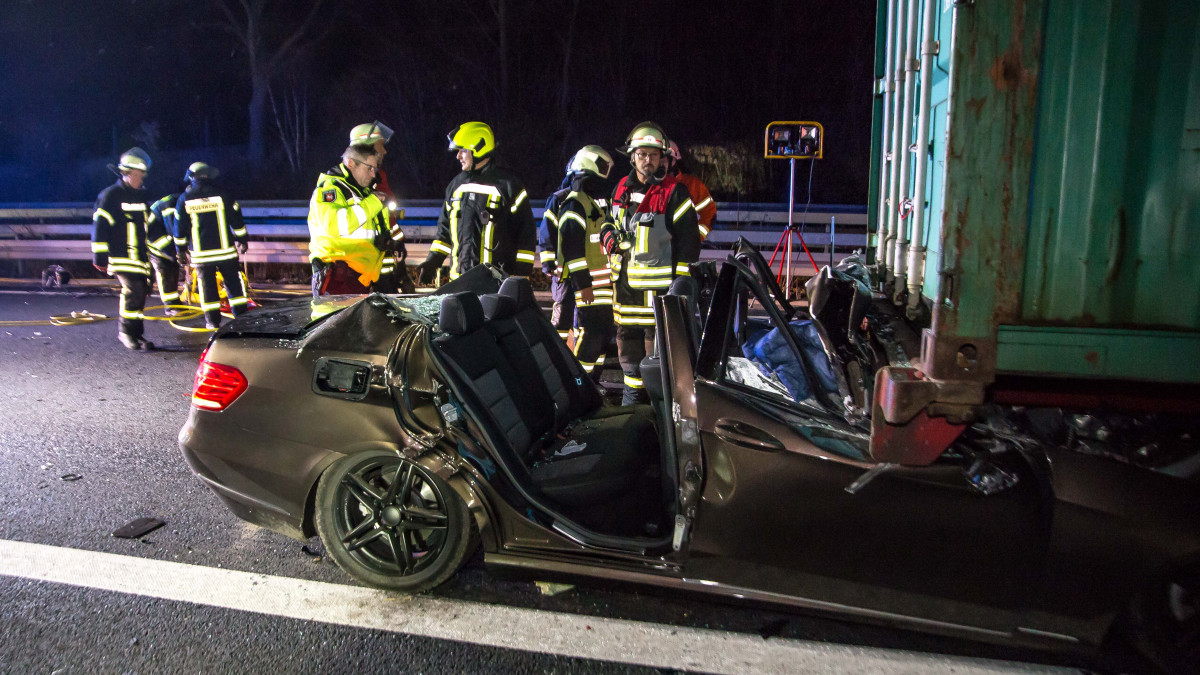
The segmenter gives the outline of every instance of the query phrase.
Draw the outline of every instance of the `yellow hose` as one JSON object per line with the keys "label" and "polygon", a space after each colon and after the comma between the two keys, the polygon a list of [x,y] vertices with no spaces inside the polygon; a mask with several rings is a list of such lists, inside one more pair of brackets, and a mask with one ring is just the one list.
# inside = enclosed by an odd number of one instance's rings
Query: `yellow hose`
{"label": "yellow hose", "polygon": [[[51,315],[48,320],[0,321],[0,327],[43,326],[49,325],[58,326],[71,326],[112,320],[116,317],[113,317],[84,310],[61,315]],[[200,308],[189,305],[170,304],[146,307],[143,311],[173,309],[180,310],[180,314],[173,316],[144,316],[144,320],[151,321],[167,321],[170,325],[178,330],[186,332],[212,332],[214,329],[181,325],[175,322],[191,320],[203,316],[203,312]],[[233,319],[232,314],[222,312],[222,316]]]}

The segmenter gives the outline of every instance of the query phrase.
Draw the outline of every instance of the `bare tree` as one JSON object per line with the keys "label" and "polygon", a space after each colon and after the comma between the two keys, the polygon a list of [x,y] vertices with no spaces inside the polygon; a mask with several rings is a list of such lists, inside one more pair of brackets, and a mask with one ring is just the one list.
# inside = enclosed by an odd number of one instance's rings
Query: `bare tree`
{"label": "bare tree", "polygon": [[308,106],[307,87],[306,82],[292,74],[287,89],[280,98],[282,102],[278,103],[272,87],[268,86],[268,94],[274,118],[275,126],[292,172],[297,173],[302,168],[307,149],[308,139]]}
{"label": "bare tree", "polygon": [[[266,111],[270,96],[269,88],[273,79],[327,33],[327,29],[314,32],[314,20],[325,0],[307,0],[308,12],[298,12],[293,9],[295,3],[287,3],[277,11],[270,12],[270,27],[266,23],[268,0],[220,0],[217,5],[222,14],[224,28],[232,33],[247,56],[251,89],[251,96],[248,109],[249,123],[249,159],[254,166],[260,166],[264,155],[264,139],[266,123]],[[280,28],[280,23],[293,24],[294,28]]]}

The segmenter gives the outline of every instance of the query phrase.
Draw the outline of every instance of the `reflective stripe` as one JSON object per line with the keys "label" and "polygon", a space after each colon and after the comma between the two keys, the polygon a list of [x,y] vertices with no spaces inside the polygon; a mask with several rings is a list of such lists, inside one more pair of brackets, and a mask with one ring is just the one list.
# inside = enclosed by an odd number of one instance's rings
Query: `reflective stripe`
{"label": "reflective stripe", "polygon": [[629,268],[628,272],[631,277],[636,276],[653,276],[663,274],[671,274],[672,270],[671,266],[640,266],[634,265]]}
{"label": "reflective stripe", "polygon": [[430,250],[445,254],[451,254],[451,250],[450,246],[443,242],[439,241],[435,241],[430,245]]}
{"label": "reflective stripe", "polygon": [[164,235],[149,244],[154,248],[160,250],[163,248],[172,240],[168,235]]}
{"label": "reflective stripe", "polygon": [[560,226],[569,219],[574,220],[582,227],[586,227],[586,223],[582,217],[576,213],[568,211],[562,214],[560,220]]}
{"label": "reflective stripe", "polygon": [[196,251],[192,253],[191,258],[193,264],[211,262],[235,258],[237,255],[236,249],[232,247],[227,248],[206,250],[207,251]]}
{"label": "reflective stripe", "polygon": [[357,219],[359,224],[365,224],[367,221],[367,214],[365,209],[358,204],[355,204],[350,207]]}
{"label": "reflective stripe", "polygon": [[695,205],[696,210],[698,211],[703,209],[707,206],[713,203],[711,195],[704,200],[700,203]]}
{"label": "reflective stripe", "polygon": [[570,272],[577,272],[583,270],[587,268],[587,262],[585,258],[579,258],[568,263],[567,267]]}
{"label": "reflective stripe", "polygon": [[221,303],[219,302],[212,303],[210,302],[202,302],[200,306],[203,311],[208,311],[216,309],[220,309]]}
{"label": "reflective stripe", "polygon": [[531,251],[518,251],[516,255],[516,260],[519,262],[527,262],[532,264],[535,260],[534,253]]}
{"label": "reflective stripe", "polygon": [[97,253],[108,253],[109,247],[107,242],[92,242],[91,247],[92,252]]}
{"label": "reflective stripe", "polygon": [[230,299],[230,305],[243,305],[248,304],[249,298],[242,296],[241,296]]}
{"label": "reflective stripe", "polygon": [[639,389],[644,388],[644,384],[642,379],[633,377],[626,375],[623,379],[625,386]]}
{"label": "reflective stripe", "polygon": [[111,226],[115,224],[113,219],[109,213],[106,210],[97,208],[93,215],[93,221],[95,221],[97,217],[101,217],[108,221]]}
{"label": "reflective stripe", "polygon": [[706,238],[711,231],[708,227],[705,227],[702,223],[698,226],[702,238]]}
{"label": "reflective stripe", "polygon": [[513,213],[515,213],[520,205],[527,197],[527,193],[524,189],[515,200],[513,205],[510,210]]}
{"label": "reflective stripe", "polygon": [[690,276],[689,264],[685,263],[677,263],[676,265],[675,272],[677,275]]}
{"label": "reflective stripe", "polygon": [[540,259],[543,263],[547,262],[554,261],[556,257],[556,253],[553,251],[540,251]]}
{"label": "reflective stripe", "polygon": [[119,310],[119,314],[121,318],[128,319],[144,319],[144,313],[140,311],[127,310],[122,306]]}
{"label": "reflective stripe", "polygon": [[676,222],[686,211],[688,209],[694,207],[690,199],[680,206],[674,214],[671,222]]}

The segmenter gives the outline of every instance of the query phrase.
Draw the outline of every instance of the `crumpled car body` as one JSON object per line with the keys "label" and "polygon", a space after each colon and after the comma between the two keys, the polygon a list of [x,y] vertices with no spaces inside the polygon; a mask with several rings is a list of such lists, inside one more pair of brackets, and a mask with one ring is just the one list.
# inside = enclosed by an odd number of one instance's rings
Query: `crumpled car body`
{"label": "crumpled car body", "polygon": [[[434,296],[344,298],[318,317],[307,299],[247,313],[218,331],[202,361],[239,371],[245,390],[219,410],[196,404],[178,438],[189,466],[239,517],[301,540],[319,534],[337,563],[362,583],[400,590],[423,590],[449,578],[476,541],[489,565],[653,585],[988,641],[1083,652],[1096,649],[1139,600],[1166,581],[1193,603],[1196,589],[1177,575],[1200,562],[1200,491],[1194,475],[1181,477],[1078,448],[1054,436],[1054,415],[1000,406],[962,430],[938,456],[906,464],[872,457],[871,365],[895,355],[875,337],[831,335],[839,325],[871,326],[877,322],[859,296],[806,318],[771,287],[758,253],[746,247],[715,275],[702,316],[693,299],[669,293],[656,301],[657,350],[642,366],[653,404],[624,410],[603,403],[520,280],[468,274]],[[815,358],[813,344],[824,344],[827,362]]]}

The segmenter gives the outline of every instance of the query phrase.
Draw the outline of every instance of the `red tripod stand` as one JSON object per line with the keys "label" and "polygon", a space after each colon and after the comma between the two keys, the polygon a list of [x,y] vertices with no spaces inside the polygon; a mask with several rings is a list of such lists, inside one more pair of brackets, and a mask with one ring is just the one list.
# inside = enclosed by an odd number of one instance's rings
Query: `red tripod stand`
{"label": "red tripod stand", "polygon": [[[802,248],[810,261],[815,271],[820,271],[806,245],[798,227],[790,224],[782,232],[768,264],[769,269],[774,269],[775,259],[782,248],[784,253],[777,276],[777,281],[784,290],[785,296],[790,298],[791,268],[791,262],[793,254],[793,240],[792,233],[798,239]],[[786,286],[784,282],[785,276],[787,280]]]}

